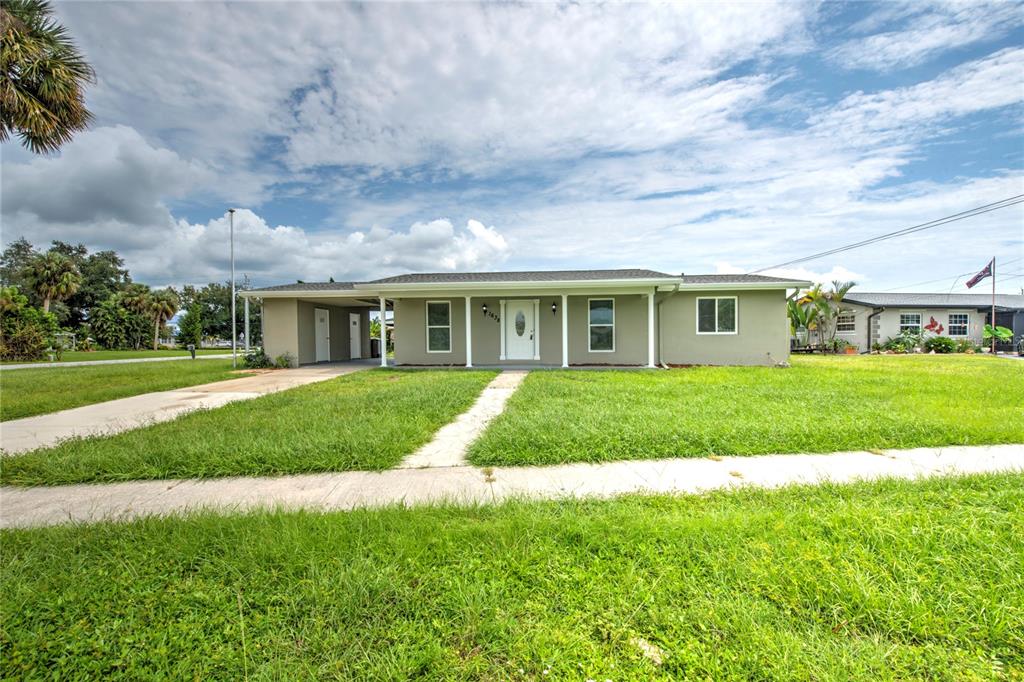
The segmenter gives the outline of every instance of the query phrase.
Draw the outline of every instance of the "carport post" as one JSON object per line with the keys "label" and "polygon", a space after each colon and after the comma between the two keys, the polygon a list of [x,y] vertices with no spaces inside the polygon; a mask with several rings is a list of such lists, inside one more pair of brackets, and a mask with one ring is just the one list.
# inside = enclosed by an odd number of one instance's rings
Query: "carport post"
{"label": "carport post", "polygon": [[386,346],[386,326],[385,322],[386,306],[386,299],[382,295],[379,300],[380,312],[379,328],[380,340],[380,347],[381,367],[387,367]]}
{"label": "carport post", "polygon": [[471,308],[471,296],[465,296],[465,314],[466,336],[466,361],[465,365],[468,369],[472,367],[472,359]]}
{"label": "carport post", "polygon": [[657,289],[655,287],[648,296],[648,367],[655,368],[655,297]]}

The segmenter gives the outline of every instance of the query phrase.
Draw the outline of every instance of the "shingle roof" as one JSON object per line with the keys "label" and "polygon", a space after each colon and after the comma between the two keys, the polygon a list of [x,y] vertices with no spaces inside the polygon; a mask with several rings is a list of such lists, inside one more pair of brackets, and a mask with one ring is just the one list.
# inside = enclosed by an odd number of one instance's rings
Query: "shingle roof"
{"label": "shingle roof", "polygon": [[719,274],[697,275],[687,275],[683,274],[682,278],[683,284],[707,284],[730,283],[773,283],[792,284],[796,287],[807,283],[805,281],[792,279],[750,274]]}
{"label": "shingle roof", "polygon": [[297,283],[270,286],[252,290],[254,292],[292,291],[299,292],[341,291],[352,290],[357,282],[301,282]]}
{"label": "shingle roof", "polygon": [[379,284],[467,283],[486,282],[519,282],[590,281],[626,279],[670,279],[678,276],[645,269],[612,269],[606,270],[521,271],[503,272],[448,273],[412,273],[379,279],[365,283],[370,285]]}
{"label": "shingle roof", "polygon": [[[878,307],[898,306],[911,307],[927,307],[942,308],[953,307],[984,308],[992,305],[992,294],[936,293],[891,293],[849,292],[843,301]],[[996,294],[996,306],[1004,308],[1024,309],[1024,295]]]}

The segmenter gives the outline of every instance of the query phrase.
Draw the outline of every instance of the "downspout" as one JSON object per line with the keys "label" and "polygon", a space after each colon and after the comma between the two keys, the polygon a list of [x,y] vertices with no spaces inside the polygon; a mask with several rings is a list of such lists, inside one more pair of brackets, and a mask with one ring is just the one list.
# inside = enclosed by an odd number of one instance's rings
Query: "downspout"
{"label": "downspout", "polygon": [[872,322],[873,318],[885,311],[885,307],[880,307],[875,309],[867,318],[867,347],[866,353],[870,353],[872,349]]}
{"label": "downspout", "polygon": [[661,307],[664,302],[679,292],[679,284],[676,284],[671,292],[657,303],[658,323],[658,352],[659,366],[666,370],[670,367],[664,362],[663,353],[663,323],[662,312]]}

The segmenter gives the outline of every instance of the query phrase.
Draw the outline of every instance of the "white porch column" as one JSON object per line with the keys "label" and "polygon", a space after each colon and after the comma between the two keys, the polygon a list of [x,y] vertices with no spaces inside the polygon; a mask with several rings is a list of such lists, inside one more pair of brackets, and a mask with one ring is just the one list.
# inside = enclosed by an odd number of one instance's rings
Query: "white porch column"
{"label": "white porch column", "polygon": [[250,305],[249,298],[247,295],[244,299],[244,350],[247,355],[250,351]]}
{"label": "white porch column", "polygon": [[655,295],[657,290],[655,287],[648,296],[648,367],[655,368]]}
{"label": "white porch column", "polygon": [[568,350],[569,346],[568,341],[567,298],[567,294],[562,294],[561,299],[561,303],[562,315],[561,319],[562,337],[562,367],[567,369],[569,365],[568,356]]}
{"label": "white porch column", "polygon": [[505,316],[505,309],[506,303],[505,299],[501,299],[499,305],[500,314],[499,319],[501,327],[500,334],[500,354],[499,358],[502,362],[506,360],[506,338],[505,327],[506,323]]}
{"label": "white porch column", "polygon": [[466,335],[465,339],[466,343],[466,361],[465,365],[468,369],[472,367],[472,349],[471,316],[471,296],[465,296],[465,315]]}
{"label": "white porch column", "polygon": [[379,326],[380,344],[380,351],[381,367],[387,367],[386,346],[386,299],[382,295],[379,300],[379,306],[380,322]]}

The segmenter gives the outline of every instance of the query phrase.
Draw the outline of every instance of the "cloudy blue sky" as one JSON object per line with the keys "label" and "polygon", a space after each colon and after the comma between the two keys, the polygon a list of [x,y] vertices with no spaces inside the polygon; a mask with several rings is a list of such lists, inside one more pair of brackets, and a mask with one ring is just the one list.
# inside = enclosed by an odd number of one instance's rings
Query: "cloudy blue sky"
{"label": "cloudy blue sky", "polygon": [[[11,143],[2,148],[3,241],[25,236],[39,245],[56,238],[122,251],[137,279],[158,285],[225,279],[227,266],[225,207],[236,205],[237,267],[260,285],[296,280],[359,279],[411,271],[648,266],[670,272],[739,272],[752,270],[1024,192],[1024,7],[1016,3],[779,3],[590,6],[541,4],[353,4],[76,2],[59,4],[59,12],[99,75],[88,96],[96,124],[55,157],[34,157]],[[962,290],[963,274],[979,269],[995,254],[1004,265],[1001,291],[1016,292],[1024,285],[1024,206],[1015,207],[784,271],[821,280],[854,278],[863,290]]]}

